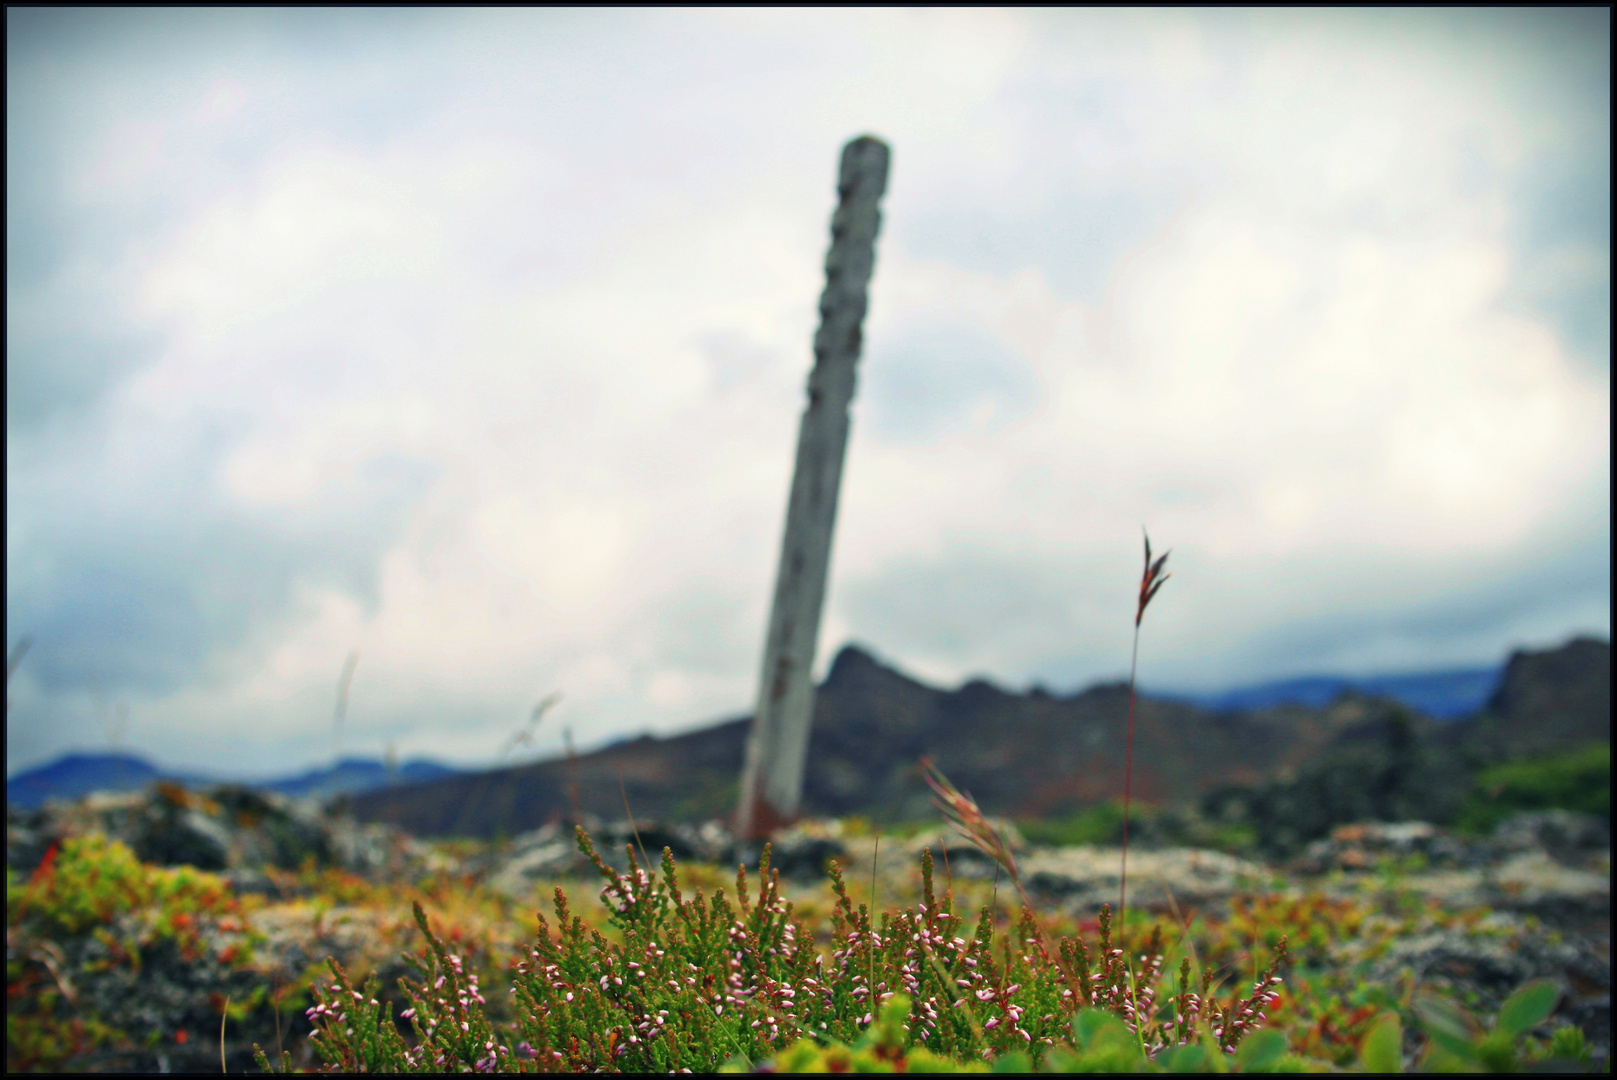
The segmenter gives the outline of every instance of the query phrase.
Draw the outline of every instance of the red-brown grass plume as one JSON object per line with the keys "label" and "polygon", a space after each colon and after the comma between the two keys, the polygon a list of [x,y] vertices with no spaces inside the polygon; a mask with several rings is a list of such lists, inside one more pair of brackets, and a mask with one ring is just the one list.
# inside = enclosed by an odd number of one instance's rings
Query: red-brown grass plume
{"label": "red-brown grass plume", "polygon": [[1131,672],[1129,686],[1129,708],[1126,739],[1125,776],[1118,926],[1121,934],[1124,924],[1123,920],[1126,912],[1126,865],[1131,794],[1132,766],[1137,660],[1139,630],[1145,609],[1171,574],[1160,573],[1170,553],[1165,551],[1153,564],[1148,532],[1144,536],[1144,570],[1140,586],[1131,656]]}

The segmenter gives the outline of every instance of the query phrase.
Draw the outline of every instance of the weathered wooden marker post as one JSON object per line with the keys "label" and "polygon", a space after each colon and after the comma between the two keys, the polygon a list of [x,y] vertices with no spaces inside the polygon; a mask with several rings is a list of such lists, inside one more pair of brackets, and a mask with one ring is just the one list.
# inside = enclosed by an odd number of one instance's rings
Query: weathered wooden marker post
{"label": "weathered wooden marker post", "polygon": [[875,137],[862,136],[843,146],[838,184],[839,204],[831,224],[832,242],[826,261],[827,282],[820,303],[821,322],[814,340],[815,361],[807,384],[808,402],[801,419],[794,475],[762,664],[758,699],[746,752],[737,825],[741,837],[761,840],[774,828],[795,818],[799,808],[814,699],[812,668],[826,585],[839,488],[849,426],[848,406],[853,395],[876,238],[880,223],[879,201],[886,187],[890,148]]}

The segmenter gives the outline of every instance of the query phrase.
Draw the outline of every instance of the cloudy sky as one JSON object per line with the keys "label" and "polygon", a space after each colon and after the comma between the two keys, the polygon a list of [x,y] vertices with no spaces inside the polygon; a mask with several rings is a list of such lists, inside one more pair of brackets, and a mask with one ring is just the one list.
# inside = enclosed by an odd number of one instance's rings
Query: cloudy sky
{"label": "cloudy sky", "polygon": [[[1140,680],[1149,688],[1213,689],[1305,673],[1372,674],[1498,663],[1510,649],[1610,631],[1610,11],[1336,12],[1320,11],[23,10],[7,9],[6,647],[33,640],[8,687],[8,771],[115,742],[167,766],[266,776],[356,753],[488,763],[546,693],[564,694],[524,756],[646,731],[677,732],[752,707],[843,142],[869,131],[893,149],[819,655],[820,670],[847,641],[940,685],[975,676],[1066,691],[1126,675],[1143,524],[1174,572],[1143,627]],[[346,719],[333,724],[338,678],[356,649]]]}

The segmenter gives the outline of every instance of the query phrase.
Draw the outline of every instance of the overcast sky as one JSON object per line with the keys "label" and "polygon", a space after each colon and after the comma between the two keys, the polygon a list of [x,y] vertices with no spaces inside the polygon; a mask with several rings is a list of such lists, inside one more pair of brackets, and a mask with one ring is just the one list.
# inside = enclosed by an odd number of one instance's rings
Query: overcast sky
{"label": "overcast sky", "polygon": [[[164,765],[260,776],[327,762],[335,752],[488,763],[546,693],[564,695],[519,757],[555,752],[568,725],[580,747],[742,715],[752,708],[844,141],[873,132],[893,149],[817,665],[852,640],[921,679],[1072,690],[1127,674],[1143,524],[1173,573],[1142,628],[1142,685],[1207,690],[1307,673],[1390,673],[1499,663],[1510,649],[1610,631],[1610,10],[1262,11],[19,10],[7,9],[6,648],[33,639],[8,688],[8,772],[115,741]],[[338,678],[357,649],[346,720],[333,731]]]}

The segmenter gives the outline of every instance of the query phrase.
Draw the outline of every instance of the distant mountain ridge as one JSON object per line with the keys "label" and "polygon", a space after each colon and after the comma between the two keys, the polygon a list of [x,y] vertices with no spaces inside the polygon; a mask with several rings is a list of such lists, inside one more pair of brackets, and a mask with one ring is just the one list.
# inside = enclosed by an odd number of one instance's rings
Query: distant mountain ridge
{"label": "distant mountain ridge", "polygon": [[1189,692],[1163,691],[1152,694],[1163,699],[1184,701],[1215,711],[1261,710],[1291,703],[1321,709],[1346,693],[1389,698],[1432,718],[1451,721],[1478,713],[1503,681],[1505,664],[1488,667],[1454,669],[1425,673],[1363,677],[1305,676],[1205,694]]}
{"label": "distant mountain ridge", "polygon": [[230,782],[298,797],[323,799],[342,794],[356,794],[386,787],[391,783],[413,784],[457,775],[462,771],[423,758],[402,763],[392,775],[383,761],[363,758],[342,758],[334,766],[309,770],[291,777],[265,781],[241,781],[203,773],[162,769],[132,754],[69,754],[51,763],[6,779],[6,798],[8,805],[32,810],[50,799],[72,800],[94,792],[137,791],[163,779],[191,787]]}
{"label": "distant mountain ridge", "polygon": [[[1038,689],[1019,695],[977,678],[951,691],[926,686],[852,645],[839,652],[815,699],[802,811],[805,815],[858,815],[911,821],[934,813],[915,762],[927,754],[989,813],[1040,818],[1121,796],[1128,692],[1125,683],[1103,684],[1066,697]],[[1581,637],[1556,650],[1513,652],[1500,685],[1481,711],[1461,720],[1440,722],[1391,698],[1348,690],[1323,708],[1288,703],[1257,710],[1216,710],[1142,693],[1136,712],[1133,797],[1161,805],[1196,802],[1219,790],[1288,782],[1340,754],[1405,741],[1449,762],[1567,749],[1610,738],[1610,643]],[[741,717],[665,739],[648,736],[566,760],[553,760],[354,796],[351,809],[363,820],[388,820],[419,835],[509,835],[579,813],[621,818],[626,798],[637,817],[695,821],[733,809],[750,717]]]}
{"label": "distant mountain ridge", "polygon": [[[1609,642],[1581,637],[1554,651],[1517,651],[1500,667],[1354,679],[1327,677],[1285,680],[1205,695],[1141,692],[1135,791],[1145,799],[1232,783],[1255,783],[1294,769],[1331,742],[1401,705],[1457,743],[1492,746],[1498,756],[1563,745],[1594,724],[1609,739]],[[1072,695],[1009,692],[979,678],[950,691],[927,687],[854,645],[841,651],[817,697],[805,801],[810,813],[864,813],[877,804],[913,803],[924,813],[925,793],[910,775],[916,755],[929,752],[988,808],[1039,813],[1113,795],[1122,760],[1114,761],[1126,699],[1124,684],[1103,684]],[[623,739],[567,763],[559,759],[481,773],[420,759],[403,764],[391,778],[380,760],[355,758],[273,781],[231,781],[301,797],[350,796],[361,816],[378,813],[422,833],[477,832],[542,821],[571,809],[570,789],[579,792],[579,808],[613,817],[621,812],[618,768],[637,813],[676,818],[712,816],[733,802],[749,718],[742,717],[674,737]],[[196,786],[229,778],[162,770],[133,755],[75,754],[7,779],[7,803],[29,809],[51,798],[73,799],[93,791],[136,790],[162,778]],[[1185,744],[1199,742],[1202,751],[1185,763]]]}

